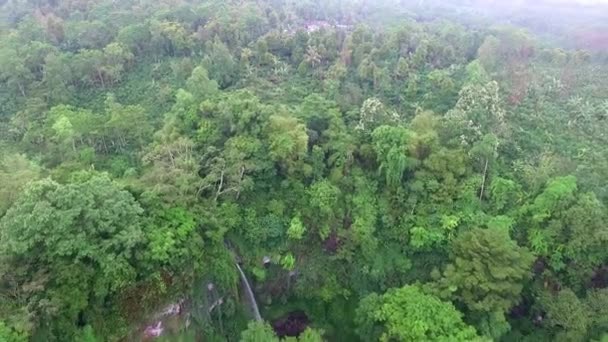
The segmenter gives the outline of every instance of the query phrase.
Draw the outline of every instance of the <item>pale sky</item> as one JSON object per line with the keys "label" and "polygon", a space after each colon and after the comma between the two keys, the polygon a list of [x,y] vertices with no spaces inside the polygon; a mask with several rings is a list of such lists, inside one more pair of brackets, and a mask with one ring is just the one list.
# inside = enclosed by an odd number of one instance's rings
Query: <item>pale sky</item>
{"label": "pale sky", "polygon": [[567,3],[569,2],[585,4],[597,4],[608,3],[608,0],[558,0],[559,2],[563,2]]}
{"label": "pale sky", "polygon": [[[581,4],[585,5],[604,4],[608,4],[608,0],[546,0],[542,3],[546,3],[569,4]],[[532,4],[536,2],[536,0],[486,0],[489,2],[501,2],[505,1],[511,3],[523,4],[532,3]]]}
{"label": "pale sky", "polygon": [[[597,4],[608,4],[608,0],[550,0],[551,2],[562,3],[574,3],[590,5]],[[532,1],[533,2],[535,0],[528,0],[523,2],[528,2]]]}

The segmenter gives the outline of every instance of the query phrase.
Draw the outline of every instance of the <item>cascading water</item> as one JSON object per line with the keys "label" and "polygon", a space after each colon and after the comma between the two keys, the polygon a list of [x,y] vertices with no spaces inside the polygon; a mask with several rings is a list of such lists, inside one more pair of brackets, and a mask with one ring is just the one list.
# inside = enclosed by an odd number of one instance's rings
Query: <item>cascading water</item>
{"label": "cascading water", "polygon": [[244,284],[249,301],[256,321],[262,321],[262,318],[259,311],[257,303],[254,296],[253,292],[246,276],[238,263],[235,263],[236,266],[240,274],[242,281]]}
{"label": "cascading water", "polygon": [[[165,334],[165,320],[183,314],[184,300],[180,300],[179,302],[169,305],[152,317],[154,321],[145,327],[142,335],[142,340],[148,341]],[[238,262],[234,262],[240,275],[241,280],[245,289],[246,298],[256,321],[263,321],[252,288],[248,279]],[[213,293],[209,306],[204,309],[210,314],[214,310],[219,310],[220,306],[224,303],[224,298],[215,293],[216,289],[214,283],[207,283],[207,289],[209,293]],[[185,313],[186,319],[184,323],[186,327],[190,325],[190,312]],[[221,316],[220,312],[219,317],[220,331],[223,331]],[[270,262],[265,259],[264,262],[266,264]],[[227,242],[227,246],[230,247]]]}

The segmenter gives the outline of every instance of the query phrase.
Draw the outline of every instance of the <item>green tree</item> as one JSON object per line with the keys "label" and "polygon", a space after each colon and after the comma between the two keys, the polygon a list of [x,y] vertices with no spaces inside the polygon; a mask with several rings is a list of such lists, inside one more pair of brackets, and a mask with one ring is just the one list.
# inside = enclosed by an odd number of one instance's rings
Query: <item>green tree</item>
{"label": "green tree", "polygon": [[351,227],[349,227],[352,233],[353,242],[357,245],[361,247],[363,253],[363,257],[369,260],[375,258],[379,243],[378,239],[375,235],[378,224],[378,214],[376,194],[376,183],[364,177],[356,177],[354,180],[355,190],[352,199],[353,213],[352,211],[353,221]]}
{"label": "green tree", "polygon": [[148,146],[142,159],[145,168],[142,177],[139,179],[147,192],[158,194],[168,203],[174,203],[184,205],[190,205],[196,201],[198,189],[201,183],[200,177],[197,173],[199,165],[197,164],[194,153],[194,142],[187,138],[182,137],[172,138],[161,133],[156,141]]}
{"label": "green tree", "polygon": [[167,54],[171,56],[187,54],[193,47],[193,41],[187,30],[186,30],[181,23],[169,21],[161,21],[153,20],[150,24],[151,41],[153,46],[155,46],[158,54]]}
{"label": "green tree", "polygon": [[326,239],[332,230],[331,228],[339,217],[340,208],[339,210],[341,193],[340,189],[327,180],[324,180],[313,183],[310,187],[307,192],[310,199],[310,207],[313,211],[312,215],[316,215],[314,220],[319,226],[318,234],[322,239]]}
{"label": "green tree", "polygon": [[373,144],[379,165],[379,171],[385,175],[387,185],[391,187],[397,187],[402,181],[405,171],[415,166],[415,159],[410,157],[407,148],[412,133],[400,126],[380,126],[373,131],[372,136]]}
{"label": "green tree", "polygon": [[[481,340],[477,335],[475,329],[464,323],[462,319],[463,315],[451,303],[443,301],[432,295],[426,294],[416,285],[409,285],[398,289],[392,289],[381,296],[373,294],[363,299],[357,313],[357,320],[361,322],[364,327],[370,325],[370,321],[382,326],[382,332],[379,337],[379,341],[466,341]],[[364,334],[360,337],[365,340],[376,340],[373,336]]]}
{"label": "green tree", "polygon": [[250,321],[247,326],[247,329],[241,332],[240,342],[277,342],[281,341],[290,342],[322,342],[323,340],[322,336],[323,332],[312,328],[307,328],[297,337],[288,337],[281,339],[278,338],[270,325],[266,322]]}
{"label": "green tree", "polygon": [[232,85],[236,79],[238,71],[238,65],[226,45],[217,37],[216,37],[208,47],[209,53],[203,60],[203,64],[209,72],[209,76],[218,83],[222,89]]}
{"label": "green tree", "polygon": [[534,201],[530,209],[533,214],[533,219],[536,221],[541,221],[549,217],[557,211],[562,210],[562,203],[573,199],[573,196],[577,189],[577,179],[573,176],[567,176],[565,177],[559,177],[549,181],[545,189]]}
{"label": "green tree", "polygon": [[471,145],[480,140],[487,134],[491,133],[499,139],[503,139],[509,136],[509,128],[506,122],[506,113],[500,93],[500,86],[495,80],[483,85],[475,84],[470,84],[465,86],[460,90],[458,101],[453,109],[446,113],[447,124],[453,132],[452,133],[459,143]]}
{"label": "green tree", "polygon": [[199,193],[210,192],[216,200],[221,196],[231,194],[234,198],[238,199],[242,192],[253,189],[254,185],[254,179],[253,174],[267,167],[262,156],[262,145],[260,140],[244,135],[231,138],[226,141],[224,150],[220,151],[214,147],[209,148],[204,156],[202,169],[205,175],[199,188]]}
{"label": "green tree", "polygon": [[47,91],[46,97],[53,101],[61,102],[62,101],[67,101],[74,90],[72,86],[74,76],[69,64],[70,60],[69,55],[56,53],[49,53],[45,58],[42,82]]}
{"label": "green tree", "polygon": [[379,99],[375,98],[370,98],[365,100],[360,110],[360,116],[357,128],[358,129],[371,132],[380,125],[397,121],[398,117],[397,113],[391,113]]}
{"label": "green tree", "polygon": [[6,154],[0,161],[0,183],[2,186],[0,189],[0,217],[11,205],[19,196],[29,182],[37,180],[40,176],[40,167],[34,163],[27,159],[26,155],[18,154]]}
{"label": "green tree", "polygon": [[264,322],[252,321],[248,323],[246,330],[242,331],[240,342],[280,342],[279,338],[275,334],[271,327],[268,323]]}
{"label": "green tree", "polygon": [[192,72],[190,77],[186,80],[186,87],[189,92],[195,96],[199,100],[204,100],[213,96],[217,93],[218,89],[218,83],[214,80],[210,80],[208,74],[207,70],[201,66],[197,66]]}
{"label": "green tree", "polygon": [[[302,342],[323,342],[322,331],[320,331],[309,327],[303,332],[299,337],[298,335],[297,341]],[[289,341],[289,338],[285,340]]]}
{"label": "green tree", "polygon": [[121,28],[116,38],[116,41],[128,47],[134,55],[139,55],[143,53],[150,45],[151,35],[150,30],[147,23],[138,23]]}
{"label": "green tree", "polygon": [[592,313],[589,307],[584,302],[580,300],[572,290],[568,289],[562,289],[556,296],[548,295],[541,298],[541,304],[546,313],[546,318],[549,326],[556,330],[556,339],[562,341],[582,341],[586,340],[587,332],[592,322]]}
{"label": "green tree", "polygon": [[479,169],[482,174],[482,181],[481,181],[479,197],[482,201],[484,197],[484,192],[486,189],[486,185],[491,166],[497,156],[498,140],[496,136],[492,134],[485,134],[481,140],[474,143],[473,146],[469,152],[470,155],[479,162]]}
{"label": "green tree", "polygon": [[600,336],[606,332],[608,328],[608,289],[605,288],[601,289],[595,289],[588,291],[586,296],[585,301],[587,305],[591,311],[589,315],[592,321],[591,330],[591,334],[596,336]]}
{"label": "green tree", "polygon": [[104,65],[102,69],[103,74],[108,82],[111,84],[118,82],[121,78],[126,66],[133,60],[134,56],[125,46],[119,43],[110,43],[103,49],[104,61]]}
{"label": "green tree", "polygon": [[[138,105],[123,105],[117,102],[114,95],[110,94],[106,96],[105,109],[108,120],[105,124],[105,130],[104,134],[114,149],[121,152],[127,149],[141,148],[145,143],[149,142],[153,129],[146,112],[142,106]],[[136,126],[132,123],[138,123]]]}
{"label": "green tree", "polygon": [[204,248],[201,236],[197,233],[198,223],[194,215],[182,208],[178,207],[173,208],[158,210],[148,224],[145,230],[146,239],[149,245],[146,251],[146,259],[150,262],[150,266],[153,272],[159,266],[167,269],[172,272],[179,273],[183,276],[191,273],[194,277],[198,272],[202,272],[202,256]]}
{"label": "green tree", "polygon": [[270,152],[270,156],[277,162],[284,166],[290,172],[294,172],[295,167],[300,166],[298,169],[302,169],[300,161],[306,156],[308,145],[308,137],[305,125],[299,122],[296,118],[274,115],[269,118],[270,120],[268,128],[269,132]]}
{"label": "green tree", "polygon": [[73,21],[68,21],[65,26],[65,38],[64,42],[71,50],[76,51],[82,49],[101,49],[109,43],[111,42],[113,34],[109,24],[99,20],[77,20]]}
{"label": "green tree", "polygon": [[535,253],[548,259],[549,264],[554,271],[565,273],[564,281],[568,282],[571,287],[578,290],[581,285],[577,279],[591,276],[597,267],[601,265],[608,255],[602,246],[608,238],[607,230],[604,224],[606,217],[605,207],[593,193],[582,193],[578,190],[577,179],[573,176],[551,178],[545,188],[524,211],[528,224],[532,227],[527,231],[528,242]]}
{"label": "green tree", "polygon": [[290,239],[297,240],[301,240],[306,232],[306,228],[303,224],[299,216],[295,216],[291,221],[289,227],[287,231],[287,235]]}
{"label": "green tree", "polygon": [[509,236],[509,232],[502,229],[481,229],[477,228],[460,234],[452,243],[451,250],[451,262],[445,269],[440,283],[446,294],[466,305],[469,310],[489,313],[494,312],[504,313],[519,301],[524,282],[529,278],[533,258],[531,253],[526,249],[518,246]]}
{"label": "green tree", "polygon": [[5,322],[1,321],[0,322],[0,342],[24,342],[28,341],[28,339],[26,335],[19,333],[13,329],[12,329],[5,324]]}
{"label": "green tree", "polygon": [[34,77],[29,69],[26,67],[24,57],[18,50],[17,45],[20,43],[14,39],[8,40],[8,39],[1,42],[3,47],[0,53],[0,79],[5,85],[7,87],[12,90],[15,95],[26,97],[28,86]]}
{"label": "green tree", "polygon": [[141,216],[143,212],[130,193],[123,190],[104,175],[81,173],[75,175],[73,182],[63,185],[47,179],[30,184],[19,198],[0,220],[0,254],[3,260],[13,267],[10,272],[15,288],[10,300],[18,300],[25,305],[35,321],[50,323],[58,339],[68,339],[75,331],[79,313],[83,311],[98,312],[100,305],[134,281],[136,276],[135,253],[143,246],[144,238],[141,227]]}

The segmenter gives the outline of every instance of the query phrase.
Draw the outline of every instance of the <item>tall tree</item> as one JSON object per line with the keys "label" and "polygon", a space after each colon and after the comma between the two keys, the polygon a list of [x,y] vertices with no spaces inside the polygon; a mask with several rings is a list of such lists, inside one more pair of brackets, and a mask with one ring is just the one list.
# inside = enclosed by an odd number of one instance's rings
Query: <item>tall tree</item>
{"label": "tall tree", "polygon": [[[525,248],[520,247],[510,238],[508,230],[502,229],[483,229],[477,228],[460,234],[452,243],[451,250],[451,263],[447,265],[438,284],[441,291],[441,295],[462,302],[471,312],[487,315],[485,319],[504,321],[504,313],[519,302],[524,283],[530,277],[533,258],[532,254]],[[484,333],[492,335],[496,333],[484,331]]]}
{"label": "tall tree", "polygon": [[379,165],[379,171],[385,175],[386,183],[392,187],[397,187],[401,182],[406,171],[416,165],[415,159],[411,158],[408,152],[407,147],[411,134],[406,128],[399,126],[380,126],[373,131],[372,136],[373,142]]}
{"label": "tall tree", "polygon": [[6,154],[0,161],[0,182],[3,186],[0,190],[0,217],[8,209],[21,193],[29,182],[37,180],[40,176],[41,171],[39,166],[27,159],[26,155],[18,154]]}
{"label": "tall tree", "polygon": [[[373,294],[363,299],[360,304],[357,314],[357,321],[361,324],[360,334],[362,339],[371,341],[379,338],[368,328],[377,323],[382,326],[379,341],[482,341],[477,335],[475,329],[463,322],[461,313],[451,303],[443,301],[432,295],[426,294],[416,285],[409,285],[398,289],[392,289],[380,296]],[[367,335],[370,331],[373,335]]]}
{"label": "tall tree", "polygon": [[57,339],[69,339],[75,333],[79,315],[83,312],[93,313],[100,309],[99,305],[109,300],[121,289],[133,282],[136,276],[135,253],[142,246],[143,236],[140,224],[143,211],[131,194],[123,190],[104,175],[81,173],[76,175],[73,182],[65,185],[46,179],[31,184],[0,220],[0,253],[2,260],[12,266],[3,276],[12,279],[3,290],[11,294],[8,300],[22,302],[23,309],[28,311],[35,327],[43,327],[49,322],[53,333]]}
{"label": "tall tree", "polygon": [[270,155],[273,159],[284,167],[290,172],[294,172],[298,163],[306,156],[308,145],[308,137],[305,125],[299,122],[296,118],[284,116],[271,116],[268,129],[269,140],[270,144]]}

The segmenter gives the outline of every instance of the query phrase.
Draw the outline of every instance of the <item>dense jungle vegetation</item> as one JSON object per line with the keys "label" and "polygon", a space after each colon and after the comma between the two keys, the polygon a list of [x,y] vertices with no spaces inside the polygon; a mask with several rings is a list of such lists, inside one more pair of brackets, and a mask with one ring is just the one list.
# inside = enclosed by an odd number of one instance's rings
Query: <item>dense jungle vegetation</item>
{"label": "dense jungle vegetation", "polygon": [[[0,341],[251,341],[608,341],[608,8],[534,2],[529,7],[479,1],[263,0],[0,0]],[[247,280],[263,320],[256,320]],[[173,302],[178,309],[169,316],[161,310]]]}

